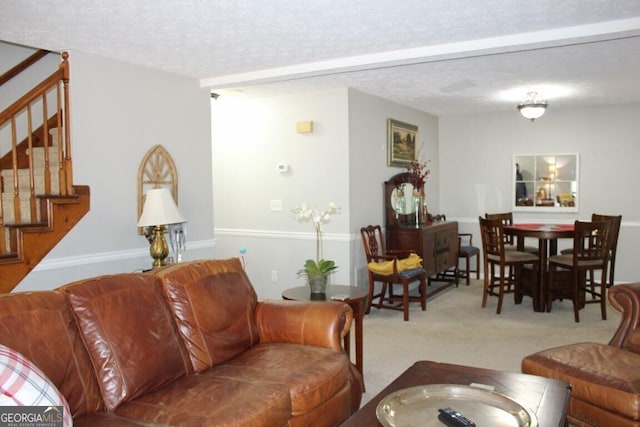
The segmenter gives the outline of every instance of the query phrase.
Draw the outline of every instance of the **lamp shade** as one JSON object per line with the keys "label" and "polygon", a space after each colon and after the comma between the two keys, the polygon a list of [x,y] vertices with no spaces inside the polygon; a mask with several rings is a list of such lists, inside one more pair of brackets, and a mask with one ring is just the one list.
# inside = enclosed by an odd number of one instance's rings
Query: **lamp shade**
{"label": "lamp shade", "polygon": [[545,103],[538,103],[536,104],[525,104],[518,107],[522,116],[528,119],[533,120],[538,118],[542,116],[546,110],[547,104]]}
{"label": "lamp shade", "polygon": [[152,189],[147,191],[142,214],[138,222],[138,227],[142,227],[181,223],[187,222],[179,211],[171,194],[167,188],[160,188],[158,189]]}

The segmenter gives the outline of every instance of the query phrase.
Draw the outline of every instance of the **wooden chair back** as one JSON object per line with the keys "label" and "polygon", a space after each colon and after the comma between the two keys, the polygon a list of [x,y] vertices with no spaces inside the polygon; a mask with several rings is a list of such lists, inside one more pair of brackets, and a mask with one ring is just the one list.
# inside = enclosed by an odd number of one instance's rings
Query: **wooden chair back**
{"label": "wooden chair back", "polygon": [[589,222],[575,221],[574,226],[574,239],[573,246],[574,268],[597,268],[606,267],[605,265],[608,261],[611,248],[610,243],[610,238],[613,225],[612,221],[607,220],[605,221],[593,221]]}
{"label": "wooden chair back", "polygon": [[505,238],[502,219],[491,219],[479,217],[480,231],[481,233],[483,250],[485,255],[485,259],[493,259],[496,261],[503,263],[504,261],[504,252]]}
{"label": "wooden chair back", "polygon": [[611,215],[595,214],[595,212],[592,216],[592,221],[604,221],[608,220],[612,222],[611,226],[612,224],[610,239],[609,270],[609,276],[607,286],[609,287],[614,285],[615,266],[617,247],[618,240],[621,223],[622,215],[613,216]]}
{"label": "wooden chair back", "polygon": [[383,240],[382,230],[380,225],[370,225],[360,229],[363,246],[367,260],[367,263],[376,261],[386,253],[384,239]]}
{"label": "wooden chair back", "polygon": [[[504,226],[508,226],[513,225],[513,212],[505,212],[503,213],[495,213],[493,214],[485,213],[485,218],[492,220],[500,220]],[[514,245],[514,236],[508,235],[503,235],[503,239],[506,245]]]}

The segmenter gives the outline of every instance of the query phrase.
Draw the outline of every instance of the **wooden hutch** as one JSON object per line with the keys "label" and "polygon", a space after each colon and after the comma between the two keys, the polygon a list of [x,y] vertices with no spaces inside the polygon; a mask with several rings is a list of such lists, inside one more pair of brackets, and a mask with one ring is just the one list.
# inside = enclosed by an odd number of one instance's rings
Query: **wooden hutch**
{"label": "wooden hutch", "polygon": [[412,186],[407,187],[408,173],[401,173],[394,176],[384,184],[384,192],[386,224],[386,240],[388,249],[413,250],[423,258],[423,264],[430,282],[443,278],[445,273],[453,273],[457,285],[458,277],[458,224],[454,221],[440,221],[431,223],[427,218],[421,218],[420,205],[417,211],[411,195],[399,196],[404,188],[412,193]]}

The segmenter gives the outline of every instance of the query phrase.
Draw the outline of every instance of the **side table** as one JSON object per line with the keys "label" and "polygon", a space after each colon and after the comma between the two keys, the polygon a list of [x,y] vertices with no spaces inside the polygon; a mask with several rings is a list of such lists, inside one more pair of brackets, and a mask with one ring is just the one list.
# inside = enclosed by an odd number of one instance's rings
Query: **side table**
{"label": "side table", "polygon": [[[368,296],[368,291],[358,287],[341,285],[328,285],[325,294],[311,294],[308,286],[303,286],[286,289],[282,293],[282,298],[288,300],[313,301],[327,301],[334,300],[341,301],[349,305],[353,311],[355,328],[355,366],[361,374],[364,382],[363,361],[363,319],[366,299]],[[344,338],[344,348],[350,357],[350,332]]]}

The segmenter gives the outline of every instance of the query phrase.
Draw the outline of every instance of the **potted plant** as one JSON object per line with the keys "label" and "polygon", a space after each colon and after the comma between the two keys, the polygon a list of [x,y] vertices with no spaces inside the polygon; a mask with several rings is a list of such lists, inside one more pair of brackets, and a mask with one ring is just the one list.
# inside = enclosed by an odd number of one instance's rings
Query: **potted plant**
{"label": "potted plant", "polygon": [[315,259],[307,259],[303,269],[299,270],[298,274],[306,277],[312,293],[325,293],[328,277],[337,267],[334,261],[330,260],[325,260],[322,255],[323,248],[322,245],[322,225],[329,222],[331,215],[340,213],[340,208],[335,203],[331,202],[325,210],[321,211],[304,203],[292,210],[294,217],[300,222],[309,222],[313,225],[316,235],[316,255]]}

